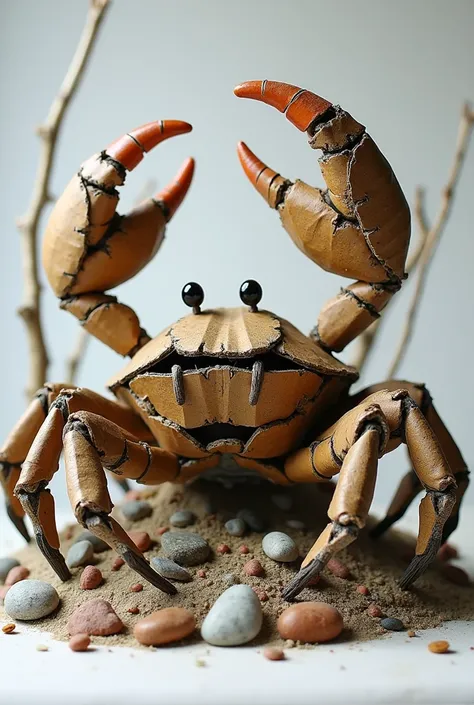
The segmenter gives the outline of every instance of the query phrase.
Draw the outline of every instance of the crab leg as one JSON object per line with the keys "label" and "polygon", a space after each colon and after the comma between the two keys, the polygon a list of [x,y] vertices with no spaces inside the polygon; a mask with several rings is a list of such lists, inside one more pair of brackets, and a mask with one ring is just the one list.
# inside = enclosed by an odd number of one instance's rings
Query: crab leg
{"label": "crab leg", "polygon": [[310,146],[323,152],[319,164],[328,189],[324,192],[301,181],[291,182],[268,167],[242,142],[237,149],[246,175],[270,206],[278,210],[284,227],[300,250],[325,270],[358,280],[325,305],[321,312],[317,327],[313,334],[326,349],[339,351],[374,321],[402,283],[410,233],[410,218],[408,206],[398,183],[389,165],[361,124],[339,107],[310,92],[291,85],[272,81],[250,81],[235,88],[236,95],[261,101],[279,109],[300,130],[307,131]]}
{"label": "crab leg", "polygon": [[423,573],[433,560],[442,541],[444,527],[449,519],[456,500],[456,482],[439,442],[424,415],[406,389],[382,390],[371,395],[345,414],[332,426],[321,434],[310,447],[295,451],[285,462],[285,473],[290,480],[297,481],[307,480],[324,481],[339,473],[338,482],[328,512],[331,522],[322,533],[304,560],[300,571],[283,592],[285,599],[293,599],[324,567],[330,557],[353,541],[366,522],[373,496],[379,457],[395,448],[403,438],[407,446],[417,477],[427,492],[420,504],[419,534],[415,556],[400,581],[401,588],[407,588]]}
{"label": "crab leg", "polygon": [[105,150],[84,162],[77,174],[73,177],[54,207],[46,229],[43,251],[43,263],[53,291],[61,300],[61,307],[73,313],[87,330],[122,355],[132,355],[149,340],[133,310],[105,292],[131,278],[153,258],[163,241],[166,227],[185,197],[193,176],[194,160],[190,158],[185,161],[174,180],[153,198],[147,199],[124,216],[115,213],[119,198],[117,188],[125,182],[126,172],[134,170],[146,153],[168,138],[188,132],[193,128],[187,122],[166,120],[146,124],[119,138]]}

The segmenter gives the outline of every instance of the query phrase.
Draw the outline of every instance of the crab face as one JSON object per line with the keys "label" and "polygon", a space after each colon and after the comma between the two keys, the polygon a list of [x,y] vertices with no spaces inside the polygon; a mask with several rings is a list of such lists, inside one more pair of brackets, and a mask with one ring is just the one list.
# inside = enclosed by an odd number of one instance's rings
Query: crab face
{"label": "crab face", "polygon": [[[241,294],[245,303],[250,303],[250,308],[220,308],[201,312],[199,296],[189,296],[187,303],[196,311],[172,325],[138,352],[119,377],[109,383],[116,393],[120,388],[139,408],[157,437],[161,446],[174,451],[189,457],[197,457],[217,452],[230,452],[259,457],[278,456],[299,439],[315,409],[317,400],[327,381],[353,378],[352,370],[338,362],[286,321],[267,311],[258,310],[255,296],[252,302]],[[264,434],[268,445],[264,450],[261,441]],[[269,431],[276,439],[268,444]]]}

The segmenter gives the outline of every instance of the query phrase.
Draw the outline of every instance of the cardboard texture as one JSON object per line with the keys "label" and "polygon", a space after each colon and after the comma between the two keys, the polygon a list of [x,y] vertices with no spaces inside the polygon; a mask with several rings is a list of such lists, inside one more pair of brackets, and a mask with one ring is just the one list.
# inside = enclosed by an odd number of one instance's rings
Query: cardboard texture
{"label": "cardboard texture", "polygon": [[226,460],[281,485],[297,482],[326,482],[340,475],[328,513],[330,521],[306,557],[300,571],[283,592],[292,600],[336,552],[356,539],[368,516],[380,457],[405,442],[414,468],[403,478],[386,515],[374,531],[379,535],[398,519],[423,487],[427,492],[420,506],[420,532],[416,555],[400,582],[406,588],[424,571],[455,526],[468,480],[466,463],[423,386],[391,380],[349,396],[358,371],[333,356],[371,324],[401,285],[410,235],[410,217],[407,204],[391,168],[361,124],[343,110],[309,91],[273,81],[251,81],[236,88],[236,95],[264,102],[280,110],[299,129],[308,133],[310,147],[323,150],[320,165],[328,190],[318,190],[300,181],[292,183],[265,165],[242,143],[238,150],[246,175],[272,208],[278,209],[283,226],[303,253],[324,269],[356,280],[323,307],[311,338],[304,335],[289,322],[253,304],[248,308],[202,310],[190,302],[193,311],[150,340],[134,311],[105,292],[133,276],[150,261],[162,243],[166,225],[186,194],[193,174],[193,160],[187,160],[173,183],[123,217],[116,214],[118,188],[147,152],[165,138],[190,131],[190,125],[177,121],[151,122],[122,137],[84,163],[58,200],[46,229],[43,257],[47,277],[63,308],[76,316],[87,331],[130,360],[108,383],[117,399],[109,400],[88,389],[45,384],[15,427],[0,452],[0,475],[11,519],[25,537],[24,512],[32,519],[39,548],[63,581],[70,575],[59,549],[54,514],[54,501],[46,487],[55,473],[63,448],[69,498],[77,520],[117,550],[134,570],[161,590],[172,593],[176,589],[156,573],[111,514],[112,506],[105,473],[146,484],[188,481]]}

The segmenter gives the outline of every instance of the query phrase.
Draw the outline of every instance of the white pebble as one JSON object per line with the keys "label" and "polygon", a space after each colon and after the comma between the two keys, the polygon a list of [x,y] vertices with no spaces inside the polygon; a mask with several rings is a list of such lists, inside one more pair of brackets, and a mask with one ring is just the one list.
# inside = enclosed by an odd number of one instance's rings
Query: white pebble
{"label": "white pebble", "polygon": [[260,601],[254,591],[247,585],[234,585],[225,591],[216,601],[206,617],[201,628],[201,635],[206,642],[218,646],[234,646],[244,644],[252,640],[259,632],[262,625],[263,615]]}
{"label": "white pebble", "polygon": [[238,518],[228,520],[225,524],[225,528],[229,535],[236,536],[240,537],[243,536],[246,530],[246,525],[243,519]]}
{"label": "white pebble", "polygon": [[152,513],[153,509],[149,502],[142,500],[131,500],[124,503],[121,507],[121,512],[125,518],[131,521],[137,521],[144,518],[149,517]]}
{"label": "white pebble", "polygon": [[23,580],[13,585],[9,590],[5,597],[4,606],[5,611],[11,618],[26,621],[40,619],[48,615],[56,609],[60,601],[59,595],[53,586],[43,581],[30,579],[32,580]]}
{"label": "white pebble", "polygon": [[67,553],[66,562],[69,568],[75,568],[89,563],[93,558],[94,552],[94,548],[91,542],[87,540],[82,540],[72,545]]}
{"label": "white pebble", "polygon": [[279,562],[290,562],[294,560],[298,557],[298,550],[296,545],[292,538],[283,532],[275,531],[265,535],[262,541],[262,548],[265,554],[270,558]]}

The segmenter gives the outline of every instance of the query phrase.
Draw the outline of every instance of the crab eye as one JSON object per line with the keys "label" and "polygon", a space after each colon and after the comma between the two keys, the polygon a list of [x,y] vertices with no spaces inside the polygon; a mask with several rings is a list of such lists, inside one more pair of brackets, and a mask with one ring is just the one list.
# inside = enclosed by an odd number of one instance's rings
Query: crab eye
{"label": "crab eye", "polygon": [[204,298],[204,292],[202,288],[198,283],[194,282],[188,282],[183,288],[181,293],[183,301],[186,305],[192,308],[194,313],[200,313],[200,307],[203,302]]}
{"label": "crab eye", "polygon": [[239,293],[241,301],[246,305],[248,305],[252,311],[257,311],[257,305],[261,300],[263,293],[262,287],[257,281],[253,280],[247,280],[241,285]]}

